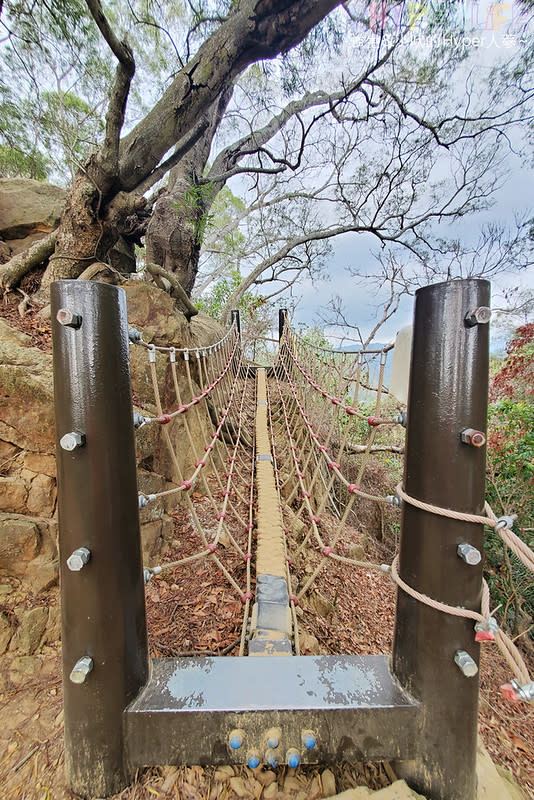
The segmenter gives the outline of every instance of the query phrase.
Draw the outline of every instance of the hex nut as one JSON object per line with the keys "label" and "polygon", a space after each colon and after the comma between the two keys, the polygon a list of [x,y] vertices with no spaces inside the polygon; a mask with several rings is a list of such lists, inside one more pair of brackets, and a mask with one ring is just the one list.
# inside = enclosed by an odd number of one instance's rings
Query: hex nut
{"label": "hex nut", "polygon": [[468,312],[465,317],[465,324],[469,327],[473,327],[480,324],[488,324],[491,318],[491,309],[486,306],[480,306]]}
{"label": "hex nut", "polygon": [[467,564],[471,566],[475,566],[481,562],[482,558],[480,551],[469,543],[460,543],[457,547],[457,555]]}
{"label": "hex nut", "polygon": [[461,432],[460,436],[462,443],[470,445],[474,447],[481,447],[485,445],[486,441],[486,437],[483,431],[476,430],[471,428],[467,428]]}
{"label": "hex nut", "polygon": [[474,677],[478,672],[478,666],[471,656],[465,650],[457,650],[454,656],[454,661],[464,676],[469,677]]}
{"label": "hex nut", "polygon": [[63,435],[60,440],[60,447],[66,451],[70,452],[74,450],[79,447],[82,447],[85,443],[85,434],[78,431],[73,431]]}
{"label": "hex nut", "polygon": [[71,682],[78,684],[84,683],[88,675],[93,670],[93,659],[88,656],[84,656],[77,661],[70,674],[70,678]]}
{"label": "hex nut", "polygon": [[76,329],[80,327],[82,323],[82,319],[81,315],[75,313],[68,309],[63,308],[58,310],[56,317],[57,321],[63,326],[67,327],[71,327]]}
{"label": "hex nut", "polygon": [[66,563],[68,567],[71,571],[79,571],[89,562],[91,554],[89,550],[84,547],[80,547],[75,550],[68,558]]}

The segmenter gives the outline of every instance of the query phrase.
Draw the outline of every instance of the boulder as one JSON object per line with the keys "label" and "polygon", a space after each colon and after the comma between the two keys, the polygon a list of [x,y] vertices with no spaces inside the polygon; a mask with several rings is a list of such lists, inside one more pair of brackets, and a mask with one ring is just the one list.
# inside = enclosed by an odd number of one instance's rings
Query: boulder
{"label": "boulder", "polygon": [[19,330],[10,326],[6,320],[0,317],[0,341],[9,342],[7,343],[23,346],[28,346],[31,342],[31,337]]}
{"label": "boulder", "polygon": [[0,438],[23,449],[39,453],[52,454],[55,448],[52,356],[34,347],[27,347],[2,337],[0,332]]}
{"label": "boulder", "polygon": [[5,653],[7,649],[13,633],[13,630],[6,614],[4,613],[0,613],[0,655]]}
{"label": "boulder", "polygon": [[56,478],[56,460],[53,455],[49,455],[37,453],[26,453],[24,456],[24,465],[26,469],[34,473],[40,473],[48,476],[52,478]]}
{"label": "boulder", "polygon": [[30,517],[18,514],[0,513],[0,573],[20,578],[32,593],[39,593],[57,582],[58,573],[57,554],[57,526],[54,521],[38,517]]}
{"label": "boulder", "polygon": [[156,566],[159,559],[167,543],[171,541],[174,528],[174,521],[171,517],[163,516],[162,518],[142,524],[140,532],[141,536],[142,558],[144,566]]}
{"label": "boulder", "polygon": [[38,555],[40,549],[41,541],[39,529],[35,521],[30,518],[19,515],[1,514],[0,515],[0,570],[5,570],[8,574],[20,577],[25,574],[29,562]]}
{"label": "boulder", "polygon": [[60,187],[26,178],[1,178],[0,183],[0,235],[5,239],[15,239],[24,237],[31,233],[39,232],[45,235],[58,226],[66,197],[66,191]]}
{"label": "boulder", "polygon": [[25,484],[21,479],[11,476],[0,477],[0,511],[7,512],[24,513],[26,506],[26,502],[28,495],[28,491]]}
{"label": "boulder", "polygon": [[32,655],[37,649],[47,626],[48,616],[48,609],[44,607],[38,607],[23,612],[19,621],[19,626],[11,640],[10,650],[19,652],[25,655]]}
{"label": "boulder", "polygon": [[[165,292],[156,287],[142,281],[134,280],[123,285],[127,299],[127,310],[129,323],[142,330],[144,341],[158,345],[182,347],[189,345],[184,343],[188,336],[188,324],[183,314],[177,311],[173,299]],[[132,348],[133,352],[138,348]]]}
{"label": "boulder", "polygon": [[57,493],[55,479],[45,474],[39,474],[36,475],[31,484],[27,499],[27,509],[33,514],[42,517],[52,517],[54,512]]}

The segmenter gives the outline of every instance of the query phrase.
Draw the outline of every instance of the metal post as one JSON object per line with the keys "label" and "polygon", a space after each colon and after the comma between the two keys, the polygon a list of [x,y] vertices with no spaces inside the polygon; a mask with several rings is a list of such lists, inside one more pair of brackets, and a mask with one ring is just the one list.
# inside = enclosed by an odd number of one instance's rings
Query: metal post
{"label": "metal post", "polygon": [[239,336],[241,335],[241,325],[240,314],[239,310],[232,310],[231,312],[231,316],[232,324],[235,320],[237,329]]}
{"label": "metal post", "polygon": [[282,338],[284,327],[288,312],[286,308],[281,308],[283,309],[279,309],[279,340],[283,339]]}
{"label": "metal post", "polygon": [[66,767],[71,790],[84,797],[105,796],[121,791],[133,778],[126,759],[123,731],[123,712],[148,678],[148,659],[140,540],[125,293],[122,289],[99,282],[73,281],[53,282],[51,289],[53,331],[58,483],[59,532]]}
{"label": "metal post", "polygon": [[[485,448],[462,442],[461,431],[470,428],[486,432],[488,373],[488,311],[491,287],[487,281],[473,279],[443,283],[421,289],[416,293],[412,362],[409,394],[404,488],[408,495],[434,505],[471,513],[483,513],[485,477]],[[400,681],[423,705],[422,721],[418,729],[418,760],[398,763],[397,770],[413,788],[436,800],[475,800],[478,676],[479,646],[475,641],[474,622],[433,610],[399,589],[393,652],[393,670]],[[402,509],[400,575],[408,585],[432,598],[454,606],[480,610],[482,562],[476,558],[462,559],[457,546],[467,543],[483,553],[483,525],[458,521],[423,511],[405,502]],[[467,666],[457,654],[462,651],[468,654]],[[474,310],[480,311],[480,324],[472,319]]]}

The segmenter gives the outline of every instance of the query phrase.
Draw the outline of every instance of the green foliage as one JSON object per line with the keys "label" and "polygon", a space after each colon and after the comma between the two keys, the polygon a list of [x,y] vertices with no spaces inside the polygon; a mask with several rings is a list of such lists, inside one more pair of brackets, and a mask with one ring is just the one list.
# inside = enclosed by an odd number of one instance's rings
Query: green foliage
{"label": "green foliage", "polygon": [[[233,268],[228,277],[224,277],[217,281],[209,292],[194,301],[199,310],[203,311],[215,319],[219,320],[229,298],[242,281],[242,277],[238,269]],[[256,310],[264,304],[263,298],[246,291],[241,299],[238,308],[243,311],[253,316]]]}
{"label": "green foliage", "polygon": [[[487,476],[487,498],[496,514],[517,514],[516,532],[534,549],[533,521],[534,517],[534,398],[531,378],[534,365],[534,324],[520,327],[507,347],[507,355],[492,380],[492,402],[489,407],[488,421]],[[534,621],[534,584],[531,574],[513,554],[507,552],[498,536],[490,531],[486,541],[487,566],[486,575],[497,602],[502,604],[504,619],[515,635],[527,629]]]}

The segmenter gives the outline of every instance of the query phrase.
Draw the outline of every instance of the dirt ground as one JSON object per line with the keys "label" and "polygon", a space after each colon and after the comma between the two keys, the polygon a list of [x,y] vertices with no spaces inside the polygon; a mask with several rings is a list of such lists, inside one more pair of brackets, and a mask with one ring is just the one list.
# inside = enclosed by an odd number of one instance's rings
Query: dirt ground
{"label": "dirt ground", "polygon": [[[63,723],[59,644],[45,645],[37,656],[4,655],[0,675],[0,784],[3,798],[16,800],[66,800],[74,797],[64,784]],[[359,785],[381,788],[396,777],[388,764],[339,764],[332,769],[308,767],[299,769],[251,770],[246,767],[224,768],[153,768],[139,775],[133,785],[115,797],[124,800],[148,800],[153,797],[198,800],[261,798],[312,800]],[[237,653],[242,611],[241,602],[233,596],[220,571],[204,560],[155,578],[147,586],[147,610],[151,655],[159,656]],[[395,588],[387,577],[362,569],[355,580],[352,568],[336,562],[318,578],[322,602],[306,603],[299,616],[303,632],[317,639],[302,638],[317,653],[389,653],[393,629]],[[502,699],[497,687],[509,677],[498,651],[486,645],[481,673],[480,733],[496,764],[510,771],[529,798],[534,798],[533,711],[523,704],[515,708]],[[186,555],[198,545],[186,509],[175,511],[175,551],[169,551],[169,558]],[[0,599],[4,612],[15,604],[36,605],[36,600],[20,594],[16,579],[12,579]],[[57,589],[38,599],[39,604],[57,605]],[[206,501],[202,496],[196,500],[199,513],[208,513]],[[352,532],[353,543],[363,542],[359,533]],[[379,554],[369,552],[369,542],[364,542],[370,558]]]}

